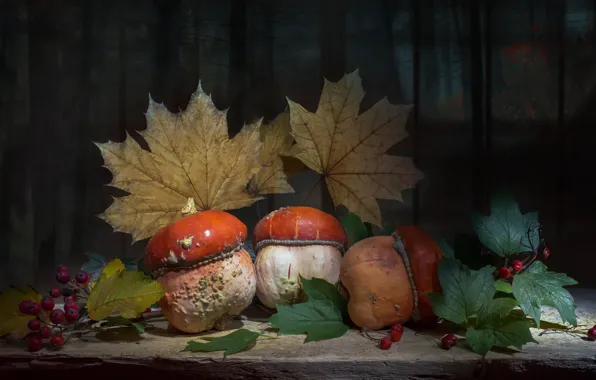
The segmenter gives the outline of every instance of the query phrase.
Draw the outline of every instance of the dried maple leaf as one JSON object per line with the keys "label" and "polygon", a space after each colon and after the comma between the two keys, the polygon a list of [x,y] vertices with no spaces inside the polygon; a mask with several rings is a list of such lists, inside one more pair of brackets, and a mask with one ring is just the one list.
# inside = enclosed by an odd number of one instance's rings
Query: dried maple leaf
{"label": "dried maple leaf", "polygon": [[365,221],[382,226],[381,215],[376,198],[402,200],[401,192],[416,185],[424,176],[415,166],[411,158],[392,156],[384,154],[388,149],[407,136],[405,125],[412,105],[391,105],[385,97],[364,113],[359,114],[360,103],[364,95],[358,69],[335,83],[325,80],[324,86],[316,113],[309,112],[300,105],[289,100],[292,134],[297,142],[292,148],[292,154],[303,162],[308,167],[324,176],[331,196],[336,206],[342,205]]}
{"label": "dried maple leaf", "polygon": [[104,159],[104,164],[114,175],[109,185],[127,191],[130,195],[114,199],[113,203],[100,217],[110,224],[115,230],[130,233],[134,242],[150,237],[161,228],[186,214],[209,209],[227,210],[249,206],[260,198],[245,192],[246,185],[260,167],[259,157],[261,145],[259,138],[260,120],[246,126],[233,138],[229,139],[226,120],[226,111],[221,111],[216,108],[210,96],[204,93],[200,85],[192,96],[186,110],[176,114],[169,112],[166,107],[151,100],[146,114],[147,129],[140,132],[152,151],[143,150],[129,134],[123,142],[96,143]]}
{"label": "dried maple leaf", "polygon": [[289,112],[284,112],[279,115],[270,123],[261,125],[261,137],[262,145],[260,159],[262,166],[248,184],[247,191],[255,196],[276,193],[293,193],[294,190],[287,181],[287,177],[284,171],[284,164],[281,155],[288,154],[293,141],[291,133]]}

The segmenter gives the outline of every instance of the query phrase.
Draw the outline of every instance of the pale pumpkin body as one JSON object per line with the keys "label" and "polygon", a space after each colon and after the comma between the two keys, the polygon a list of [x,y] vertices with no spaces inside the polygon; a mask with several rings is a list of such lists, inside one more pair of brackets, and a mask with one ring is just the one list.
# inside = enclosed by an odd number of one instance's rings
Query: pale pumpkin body
{"label": "pale pumpkin body", "polygon": [[332,246],[314,245],[297,247],[272,245],[264,248],[260,251],[255,262],[257,269],[257,287],[256,294],[260,301],[267,307],[273,308],[277,305],[289,305],[306,301],[299,279],[300,275],[305,279],[318,278],[323,279],[333,284],[338,283],[342,254],[337,248]]}
{"label": "pale pumpkin body", "polygon": [[258,222],[254,230],[253,242],[257,256],[255,263],[257,278],[257,297],[265,306],[273,308],[277,305],[289,305],[302,302],[306,299],[299,278],[301,276],[306,279],[319,278],[334,284],[338,282],[343,252],[347,243],[346,235],[338,220],[333,216],[315,208],[300,206],[281,208],[270,213]]}
{"label": "pale pumpkin body", "polygon": [[[340,274],[340,281],[349,294],[348,312],[353,322],[360,327],[375,330],[397,323],[403,323],[411,319],[427,321],[434,318],[427,293],[441,291],[437,270],[443,254],[433,238],[423,230],[415,226],[405,226],[397,228],[395,236],[376,236],[359,241],[348,250],[343,258]],[[401,254],[397,249],[398,245],[403,247]],[[407,259],[410,271],[404,260],[404,254]],[[396,236],[403,244],[396,244]]]}

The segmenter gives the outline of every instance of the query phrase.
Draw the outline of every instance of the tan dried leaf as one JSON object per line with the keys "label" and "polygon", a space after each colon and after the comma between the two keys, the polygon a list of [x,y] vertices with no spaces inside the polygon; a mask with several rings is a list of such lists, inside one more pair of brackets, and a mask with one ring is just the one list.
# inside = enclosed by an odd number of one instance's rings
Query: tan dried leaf
{"label": "tan dried leaf", "polygon": [[277,193],[292,193],[295,191],[287,181],[287,177],[284,171],[284,163],[281,156],[290,154],[289,151],[294,139],[291,134],[290,119],[289,112],[284,112],[279,115],[270,123],[261,125],[261,138],[262,144],[260,159],[262,166],[251,180],[246,191],[256,196]]}
{"label": "tan dried leaf", "polygon": [[331,196],[336,206],[343,205],[350,211],[358,215],[363,221],[382,226],[381,213],[376,199],[392,199],[403,201],[401,191],[414,187],[423,177],[422,172],[416,168],[411,158],[386,155],[386,150],[408,136],[405,127],[412,105],[391,105],[385,97],[364,113],[359,114],[361,101],[364,95],[358,69],[335,83],[325,80],[324,86],[316,113],[309,112],[300,105],[289,100],[292,134],[297,142],[292,148],[292,154],[313,170],[324,175]]}
{"label": "tan dried leaf", "polygon": [[127,191],[130,195],[116,198],[107,210],[99,216],[110,224],[115,230],[130,233],[135,241],[150,237],[161,228],[189,213],[210,209],[228,210],[249,206],[260,198],[245,192],[247,183],[260,168],[259,154],[262,145],[259,139],[260,120],[243,128],[234,138],[229,139],[225,111],[218,110],[209,95],[205,94],[200,85],[193,95],[186,109],[176,114],[169,112],[163,104],[157,104],[151,98],[146,115],[148,129],[139,132],[149,145],[151,152],[144,150],[129,134],[123,142],[96,143],[104,159],[104,164],[114,175],[109,185]]}

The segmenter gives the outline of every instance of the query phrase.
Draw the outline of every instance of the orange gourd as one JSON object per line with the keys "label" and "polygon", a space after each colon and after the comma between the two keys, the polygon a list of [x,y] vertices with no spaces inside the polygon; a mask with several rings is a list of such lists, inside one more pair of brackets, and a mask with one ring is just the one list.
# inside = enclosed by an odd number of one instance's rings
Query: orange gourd
{"label": "orange gourd", "polygon": [[340,271],[340,280],[349,297],[348,310],[351,319],[359,327],[375,330],[396,323],[403,323],[411,319],[426,321],[434,318],[427,292],[441,291],[437,270],[443,254],[433,238],[424,230],[416,226],[403,226],[397,228],[392,236],[375,236],[357,242],[345,253]]}

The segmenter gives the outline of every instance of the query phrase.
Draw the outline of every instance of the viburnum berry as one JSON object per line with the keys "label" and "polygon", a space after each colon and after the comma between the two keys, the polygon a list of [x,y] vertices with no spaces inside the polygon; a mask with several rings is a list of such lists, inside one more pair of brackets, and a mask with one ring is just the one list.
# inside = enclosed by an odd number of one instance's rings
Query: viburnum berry
{"label": "viburnum berry", "polygon": [[63,264],[61,265],[60,265],[56,268],[56,272],[70,272],[69,267]]}
{"label": "viburnum berry", "polygon": [[456,343],[457,341],[457,337],[453,334],[451,333],[446,335],[441,338],[440,347],[443,349],[448,350],[452,348]]}
{"label": "viburnum berry", "polygon": [[47,339],[50,337],[51,333],[51,328],[47,326],[43,326],[40,332],[42,340],[43,339]]}
{"label": "viburnum berry", "polygon": [[548,259],[549,255],[550,257],[551,252],[549,248],[547,247],[546,246],[543,250],[542,254],[543,254],[544,259]]}
{"label": "viburnum berry", "polygon": [[50,311],[54,309],[55,304],[54,299],[50,296],[44,296],[42,299],[40,304],[42,309],[48,311]]}
{"label": "viburnum berry", "polygon": [[73,292],[70,288],[66,288],[66,287],[61,289],[61,295],[65,297],[69,297],[72,296]]}
{"label": "viburnum berry", "polygon": [[596,325],[595,325],[587,331],[587,339],[592,341],[596,341]]}
{"label": "viburnum berry", "polygon": [[57,334],[53,336],[52,336],[50,340],[50,342],[54,347],[59,349],[60,347],[61,349],[64,344],[64,338],[62,334]]}
{"label": "viburnum berry", "polygon": [[86,283],[89,279],[89,273],[83,270],[82,270],[78,272],[75,278],[75,279],[78,283],[82,284]]}
{"label": "viburnum berry", "polygon": [[62,284],[65,284],[69,282],[70,280],[70,276],[69,272],[63,271],[61,271],[56,273],[56,281]]}
{"label": "viburnum berry", "polygon": [[24,300],[19,303],[19,311],[24,314],[28,314],[31,307],[32,301],[30,300]]}
{"label": "viburnum berry", "polygon": [[41,327],[41,321],[37,319],[33,319],[28,322],[28,329],[32,331],[39,331]]}
{"label": "viburnum berry", "polygon": [[50,320],[53,324],[59,324],[63,322],[65,317],[65,314],[63,310],[59,309],[54,309],[50,314],[49,316]]}
{"label": "viburnum berry", "polygon": [[73,322],[79,319],[79,313],[78,309],[70,308],[69,308],[65,310],[65,319],[69,322]]}
{"label": "viburnum berry", "polygon": [[43,342],[41,338],[38,334],[32,334],[27,337],[28,344],[28,350],[32,352],[35,352],[41,350],[43,346]]}
{"label": "viburnum berry", "polygon": [[61,294],[60,288],[53,288],[49,291],[49,295],[54,298],[56,298],[60,296]]}
{"label": "viburnum berry", "polygon": [[499,278],[504,279],[506,279],[510,277],[511,273],[509,269],[507,267],[503,266],[504,267],[499,268],[498,272]]}
{"label": "viburnum berry", "polygon": [[518,272],[522,270],[523,266],[523,262],[520,260],[514,260],[512,263],[512,269],[516,272]]}
{"label": "viburnum berry", "polygon": [[64,300],[63,298],[65,304],[67,303],[76,302],[76,297],[72,296],[66,296],[65,298],[64,296]]}
{"label": "viburnum berry", "polygon": [[401,340],[403,333],[403,331],[393,330],[390,333],[390,338],[392,342],[398,342]]}
{"label": "viburnum berry", "polygon": [[391,325],[391,331],[396,331],[403,332],[404,330],[403,325],[398,323]]}
{"label": "viburnum berry", "polygon": [[383,350],[387,350],[391,348],[392,344],[392,342],[389,336],[382,338],[379,343],[379,348]]}
{"label": "viburnum berry", "polygon": [[25,314],[29,315],[36,316],[41,312],[41,306],[39,303],[30,301],[27,306],[28,307]]}

